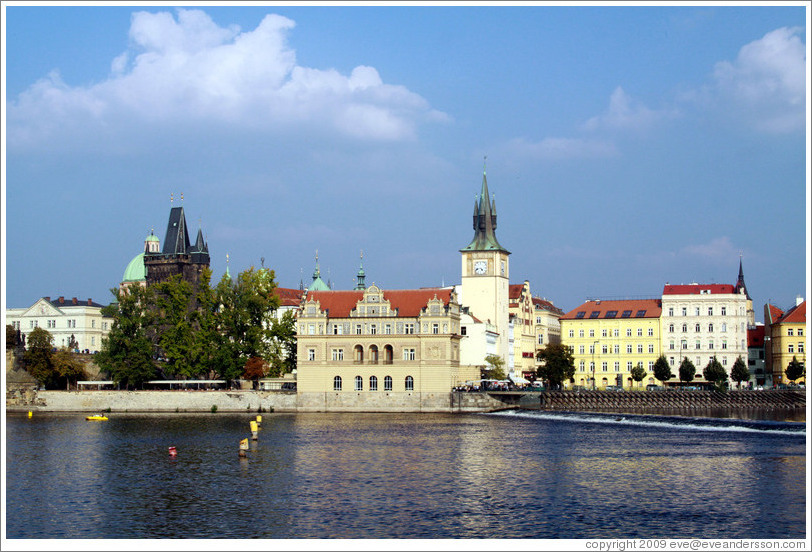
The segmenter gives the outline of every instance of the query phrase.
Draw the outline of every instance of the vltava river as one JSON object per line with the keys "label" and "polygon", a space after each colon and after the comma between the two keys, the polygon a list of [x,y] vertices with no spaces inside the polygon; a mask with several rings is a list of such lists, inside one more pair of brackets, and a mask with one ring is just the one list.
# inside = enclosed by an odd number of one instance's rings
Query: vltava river
{"label": "vltava river", "polygon": [[[181,538],[493,538],[568,539],[656,537],[691,538],[805,538],[805,424],[617,415],[583,415],[530,412],[522,414],[264,414],[257,441],[251,441],[249,423],[257,414],[140,415],[111,413],[107,422],[87,422],[81,414],[7,414],[6,431],[6,510],[8,539]],[[238,457],[239,440],[249,437],[250,449],[245,460]],[[177,456],[168,455],[169,446],[176,446]]]}

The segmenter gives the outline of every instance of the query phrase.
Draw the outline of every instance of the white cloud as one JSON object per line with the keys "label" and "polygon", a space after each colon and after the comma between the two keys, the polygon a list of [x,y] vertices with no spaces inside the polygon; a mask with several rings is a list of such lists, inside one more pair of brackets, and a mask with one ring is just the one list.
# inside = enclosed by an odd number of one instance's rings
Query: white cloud
{"label": "white cloud", "polygon": [[692,257],[697,257],[712,260],[722,259],[727,260],[736,256],[737,252],[731,243],[729,238],[725,236],[712,239],[709,243],[701,244],[695,244],[686,246],[680,250],[679,254],[683,256]]}
{"label": "white cloud", "polygon": [[253,31],[242,31],[237,27],[221,28],[203,11],[178,9],[177,14],[140,12],[133,14],[130,31],[131,48],[111,61],[111,76],[103,82],[88,86],[68,86],[55,73],[36,83],[9,104],[9,142],[36,144],[50,137],[55,142],[84,133],[85,138],[111,132],[126,133],[130,128],[145,125],[152,131],[187,124],[225,123],[232,126],[271,129],[281,126],[313,128],[327,134],[385,141],[412,139],[420,123],[443,120],[444,115],[433,110],[423,98],[403,87],[384,83],[375,67],[358,66],[347,76],[336,71],[296,66],[296,54],[287,44],[287,33],[296,26],[292,20],[276,15],[267,15]]}
{"label": "white cloud", "polygon": [[536,142],[529,142],[522,138],[513,139],[506,145],[506,149],[510,152],[521,157],[543,160],[558,160],[592,158],[604,158],[617,156],[618,152],[614,144],[603,141],[566,138],[552,138],[548,137]]}
{"label": "white cloud", "polygon": [[801,39],[802,29],[783,27],[770,32],[760,39],[743,46],[734,61],[723,61],[716,64],[714,71],[715,82],[712,91],[718,104],[730,109],[735,108],[735,115],[743,117],[759,130],[780,133],[803,129],[805,124],[806,64],[805,46]]}
{"label": "white cloud", "polygon": [[607,111],[601,115],[589,119],[584,125],[585,130],[593,131],[602,129],[611,130],[627,130],[640,131],[649,128],[664,118],[673,116],[673,113],[653,110],[632,99],[619,85],[611,95]]}

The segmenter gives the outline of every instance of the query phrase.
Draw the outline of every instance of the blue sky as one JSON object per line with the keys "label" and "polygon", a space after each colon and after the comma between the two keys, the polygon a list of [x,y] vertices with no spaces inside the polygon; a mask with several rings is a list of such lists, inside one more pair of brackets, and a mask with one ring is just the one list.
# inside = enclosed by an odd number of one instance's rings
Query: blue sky
{"label": "blue sky", "polygon": [[766,301],[785,307],[807,293],[807,255],[808,7],[804,2],[787,5],[583,6],[316,6],[254,5],[246,7],[177,5],[93,6],[21,6],[5,2],[4,300],[7,306],[28,306],[41,296],[90,297],[105,304],[151,228],[163,242],[170,207],[183,203],[193,234],[202,225],[216,279],[225,271],[228,253],[232,275],[264,260],[283,288],[309,282],[317,249],[322,273],[338,289],[352,289],[362,249],[367,279],[389,290],[460,283],[460,250],[472,237],[471,215],[486,157],[488,182],[498,210],[498,239],[511,253],[511,282],[531,281],[531,290],[569,311],[589,297],[659,296],[665,283],[735,283],[740,257],[759,321]]}

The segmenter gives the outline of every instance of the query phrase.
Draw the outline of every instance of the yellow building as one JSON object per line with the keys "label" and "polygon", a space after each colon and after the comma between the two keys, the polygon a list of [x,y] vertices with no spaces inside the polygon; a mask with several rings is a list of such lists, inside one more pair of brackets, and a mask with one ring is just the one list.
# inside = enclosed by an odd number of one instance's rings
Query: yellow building
{"label": "yellow building", "polygon": [[509,318],[512,329],[512,335],[509,335],[510,351],[508,366],[508,372],[520,377],[535,376],[536,362],[535,358],[536,352],[536,327],[534,323],[535,314],[529,281],[525,280],[524,284],[510,284],[509,289]]}
{"label": "yellow building", "polygon": [[466,381],[479,378],[479,369],[460,368],[460,308],[453,290],[448,288],[432,288],[385,291],[373,285],[364,290],[340,291],[308,291],[298,315],[297,380],[301,410],[355,410],[359,411],[448,410],[450,389]]}
{"label": "yellow building", "polygon": [[[799,299],[794,307],[785,312],[769,304],[765,306],[765,332],[769,339],[766,345],[767,371],[772,372],[773,384],[785,384],[790,382],[786,374],[786,370],[790,362],[795,358],[805,366],[806,340],[807,336],[806,327],[806,302]],[[805,383],[805,377],[795,380],[795,383]]]}
{"label": "yellow building", "polygon": [[660,330],[661,300],[647,299],[643,300],[589,300],[560,318],[561,343],[569,346],[574,358],[575,370],[574,385],[592,389],[603,389],[609,386],[638,387],[638,383],[633,381],[631,373],[633,367],[641,363],[647,374],[640,386],[656,383],[653,376],[653,365],[661,353]]}

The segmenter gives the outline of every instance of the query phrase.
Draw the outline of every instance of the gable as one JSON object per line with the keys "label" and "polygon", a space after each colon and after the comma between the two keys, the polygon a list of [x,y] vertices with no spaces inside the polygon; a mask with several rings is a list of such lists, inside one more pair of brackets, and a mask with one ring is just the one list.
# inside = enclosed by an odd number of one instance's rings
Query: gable
{"label": "gable", "polygon": [[62,316],[64,313],[59,309],[55,307],[45,298],[42,298],[36,302],[31,307],[20,315],[26,317],[51,316]]}

